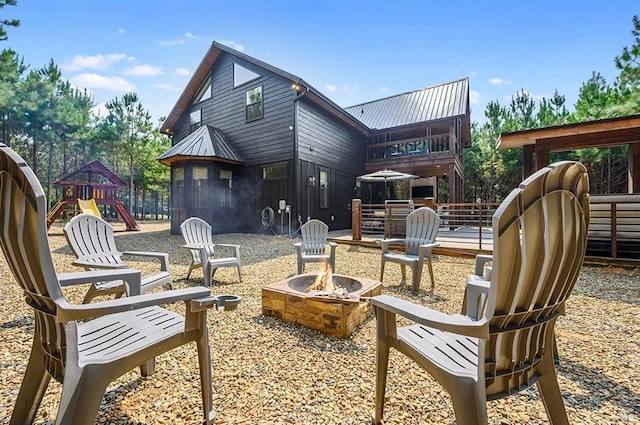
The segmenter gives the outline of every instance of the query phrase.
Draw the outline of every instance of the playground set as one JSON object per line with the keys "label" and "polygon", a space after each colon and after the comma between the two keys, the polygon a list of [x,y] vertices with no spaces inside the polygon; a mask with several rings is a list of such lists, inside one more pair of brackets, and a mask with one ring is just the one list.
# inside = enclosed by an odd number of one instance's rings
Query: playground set
{"label": "playground set", "polygon": [[68,213],[74,215],[80,212],[101,216],[99,205],[108,205],[112,206],[124,222],[128,231],[139,231],[138,225],[125,206],[118,197],[118,189],[128,187],[128,185],[98,161],[94,161],[65,176],[53,184],[64,187],[64,198],[57,203],[49,212],[47,216],[47,224],[48,228],[63,213]]}

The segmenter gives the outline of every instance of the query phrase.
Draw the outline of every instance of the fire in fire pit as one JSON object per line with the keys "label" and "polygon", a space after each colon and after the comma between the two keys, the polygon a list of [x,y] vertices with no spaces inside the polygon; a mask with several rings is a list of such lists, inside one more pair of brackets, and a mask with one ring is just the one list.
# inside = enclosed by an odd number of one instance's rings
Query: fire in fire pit
{"label": "fire in fire pit", "polygon": [[358,301],[359,297],[358,293],[362,288],[362,283],[357,280],[344,276],[334,275],[330,271],[326,270],[320,272],[316,275],[305,275],[290,280],[288,286],[292,289],[307,294],[307,297],[323,297],[331,301],[339,300],[352,301]]}
{"label": "fire in fire pit", "polygon": [[380,281],[364,278],[358,278],[324,272],[299,275],[265,286],[262,291],[262,310],[264,315],[277,317],[288,322],[298,323],[310,328],[318,330],[327,334],[342,337],[346,337],[372,313],[372,308],[368,303],[362,301],[360,297],[369,297],[380,294],[382,285]]}

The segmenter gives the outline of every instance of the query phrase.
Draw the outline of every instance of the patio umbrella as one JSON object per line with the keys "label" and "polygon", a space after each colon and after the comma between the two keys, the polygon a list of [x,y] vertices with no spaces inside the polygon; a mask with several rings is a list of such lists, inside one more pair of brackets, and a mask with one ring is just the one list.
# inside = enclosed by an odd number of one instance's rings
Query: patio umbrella
{"label": "patio umbrella", "polygon": [[376,182],[383,182],[385,189],[383,195],[383,200],[386,200],[386,185],[387,181],[396,181],[409,180],[413,179],[418,178],[418,176],[411,174],[396,171],[387,169],[382,170],[363,175],[357,177],[357,181],[363,181],[371,183]]}

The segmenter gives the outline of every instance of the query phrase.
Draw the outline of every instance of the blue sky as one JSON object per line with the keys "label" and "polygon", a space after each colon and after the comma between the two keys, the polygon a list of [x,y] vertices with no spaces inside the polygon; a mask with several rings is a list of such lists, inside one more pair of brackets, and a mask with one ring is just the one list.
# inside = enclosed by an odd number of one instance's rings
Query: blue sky
{"label": "blue sky", "polygon": [[52,58],[63,69],[63,77],[78,86],[89,88],[99,105],[133,90],[156,119],[169,113],[193,72],[214,40],[303,78],[338,104],[344,107],[465,77],[470,77],[472,121],[483,121],[486,102],[497,100],[506,106],[514,92],[524,89],[537,99],[550,96],[556,90],[565,95],[571,111],[581,85],[597,70],[611,83],[618,73],[612,61],[625,46],[632,46],[632,16],[640,13],[640,2],[623,0],[519,1],[343,0],[222,1],[166,0],[60,0],[54,1],[18,0],[17,6],[0,9],[0,19],[21,19],[20,28],[8,28],[9,38],[0,47],[15,49],[32,68],[41,68]]}

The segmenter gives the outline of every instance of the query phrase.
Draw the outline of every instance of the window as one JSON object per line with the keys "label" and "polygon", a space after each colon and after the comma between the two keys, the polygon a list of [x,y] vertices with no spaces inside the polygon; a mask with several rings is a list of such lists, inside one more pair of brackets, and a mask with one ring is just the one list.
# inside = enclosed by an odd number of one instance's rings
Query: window
{"label": "window", "polygon": [[238,64],[234,63],[233,68],[234,87],[237,87],[250,81],[252,81],[260,77],[260,75]]}
{"label": "window", "polygon": [[172,173],[173,175],[172,206],[175,207],[184,207],[184,168],[180,167],[181,168],[174,168]]}
{"label": "window", "polygon": [[211,98],[211,77],[209,77],[204,83],[199,90],[194,99],[193,105],[194,104],[195,104],[202,101],[207,100]]}
{"label": "window", "polygon": [[220,198],[220,207],[231,207],[232,205],[231,191],[232,187],[232,171],[228,170],[220,170],[221,189]]}
{"label": "window", "polygon": [[329,174],[327,170],[320,170],[320,208],[329,208],[329,186],[328,182],[329,178]]}
{"label": "window", "polygon": [[203,208],[207,207],[208,169],[205,167],[192,167],[192,187],[193,199],[192,206],[195,208]]}
{"label": "window", "polygon": [[250,121],[263,118],[262,85],[246,91],[246,121]]}
{"label": "window", "polygon": [[263,174],[263,180],[270,180],[283,179],[287,177],[287,164],[280,164],[282,165],[267,166],[262,168]]}
{"label": "window", "polygon": [[201,126],[202,119],[201,116],[201,110],[199,109],[190,113],[190,133],[194,131]]}

